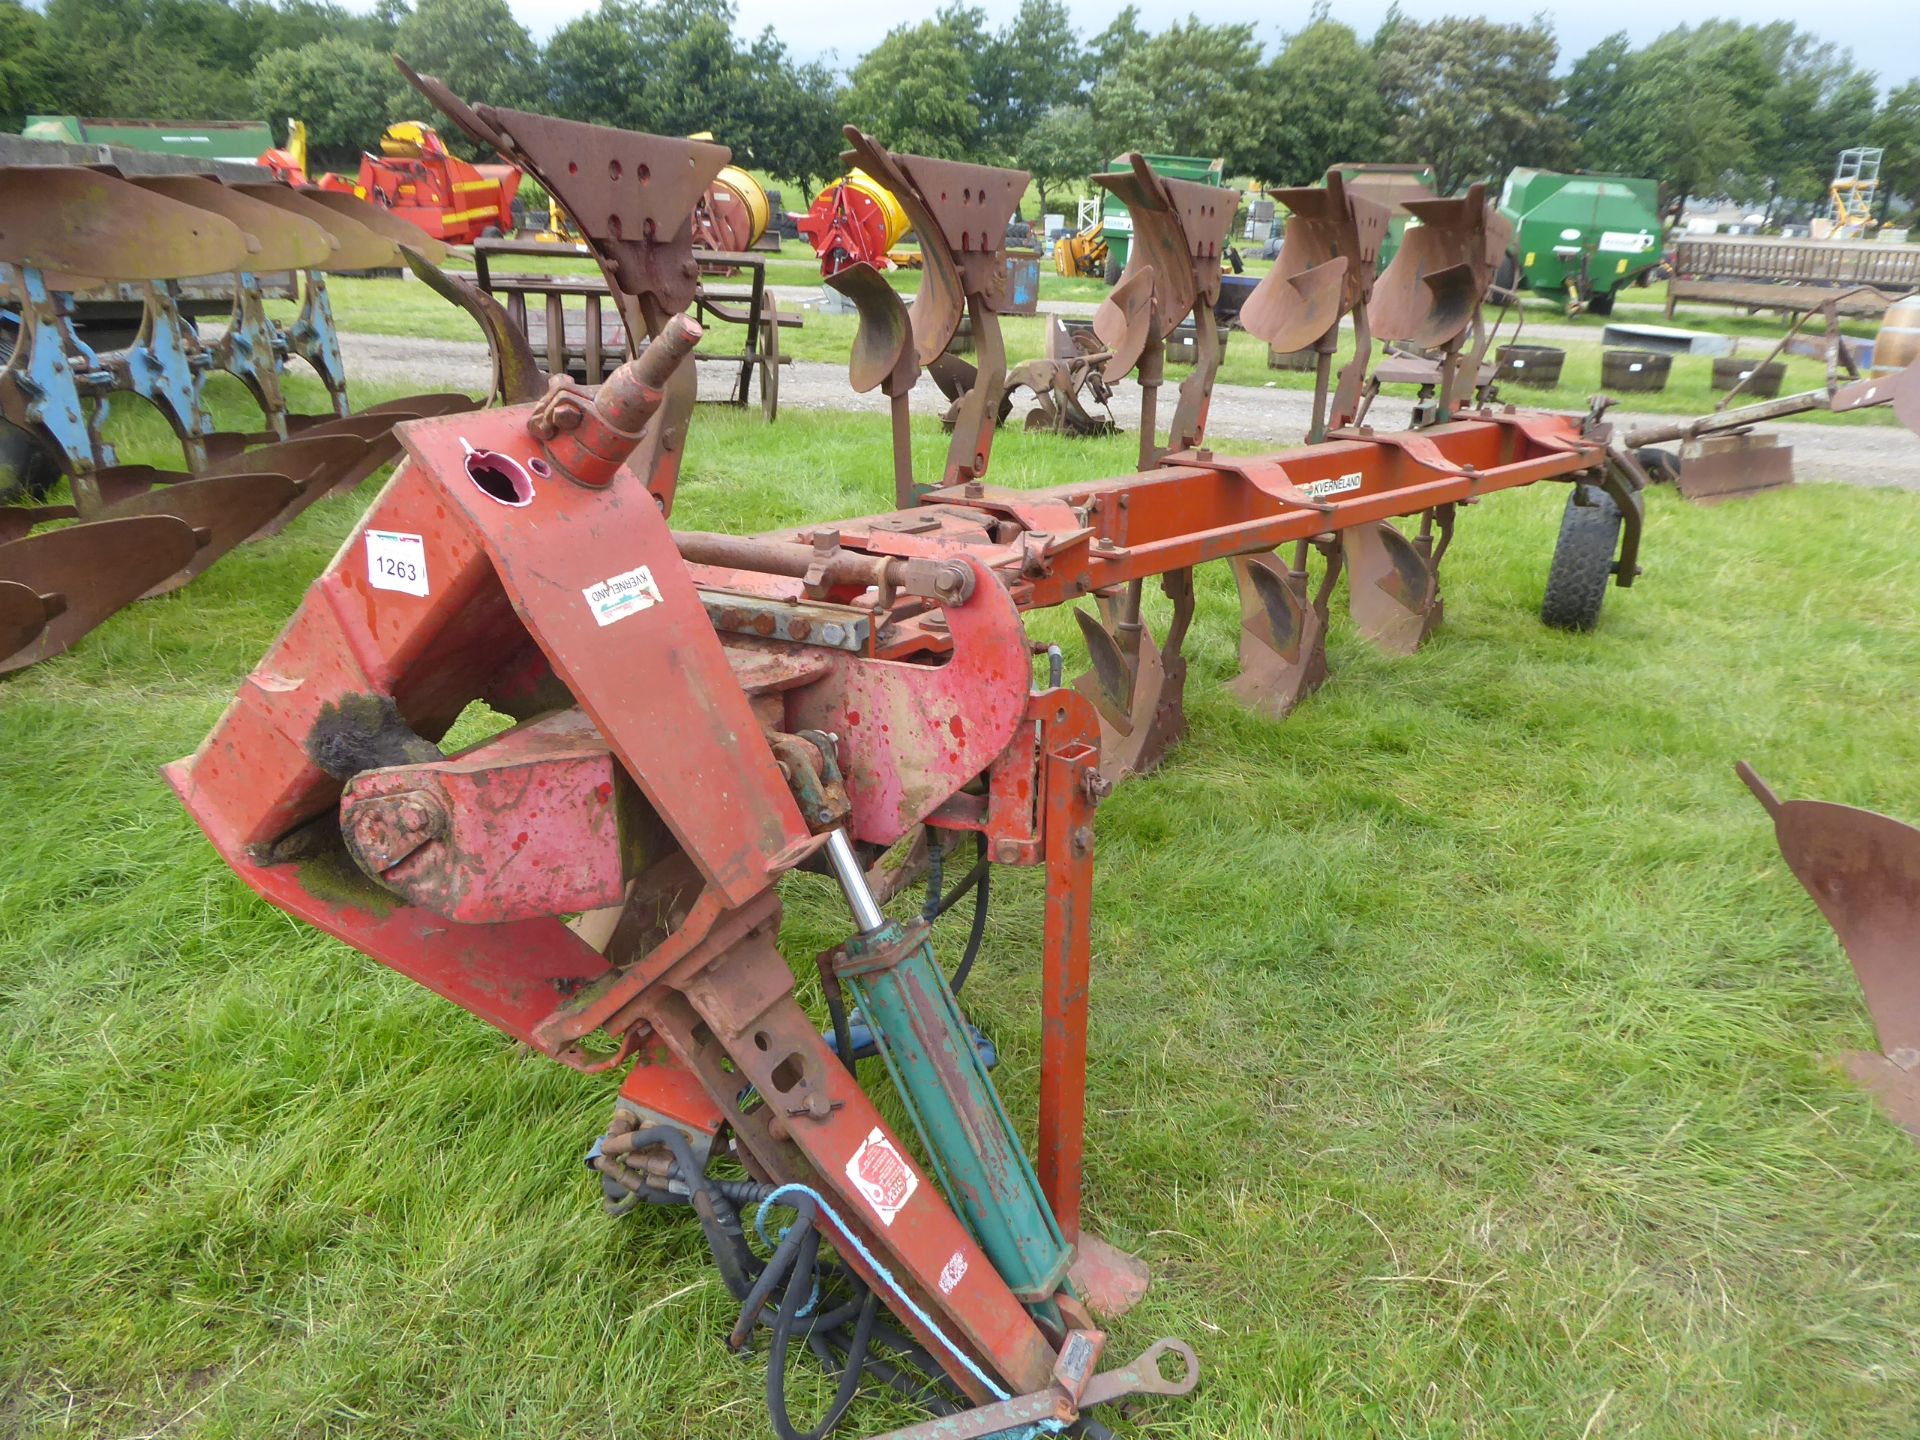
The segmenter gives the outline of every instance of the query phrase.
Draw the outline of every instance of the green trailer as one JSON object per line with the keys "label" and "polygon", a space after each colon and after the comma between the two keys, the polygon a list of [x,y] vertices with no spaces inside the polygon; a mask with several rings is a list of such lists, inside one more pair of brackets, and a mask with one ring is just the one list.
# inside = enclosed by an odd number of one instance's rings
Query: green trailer
{"label": "green trailer", "polygon": [[1618,291],[1656,267],[1661,259],[1660,187],[1656,180],[1616,175],[1515,169],[1500,191],[1499,212],[1513,225],[1514,235],[1496,283],[1565,299],[1572,314],[1587,309],[1602,315],[1610,314]]}
{"label": "green trailer", "polygon": [[[1105,279],[1109,286],[1117,282],[1127,262],[1132,236],[1132,218],[1124,203],[1109,192],[1104,197],[1102,208],[1102,232],[1109,251],[1105,267]],[[1217,158],[1148,154],[1143,157],[1152,171],[1160,176],[1218,186],[1223,182],[1223,159]],[[1130,168],[1129,156],[1123,155],[1111,161],[1110,170],[1121,171]]]}
{"label": "green trailer", "polygon": [[22,133],[26,138],[80,145],[104,145],[146,153],[184,156],[205,160],[251,165],[276,142],[266,121],[176,121],[133,119],[103,119],[72,116],[29,115]]}

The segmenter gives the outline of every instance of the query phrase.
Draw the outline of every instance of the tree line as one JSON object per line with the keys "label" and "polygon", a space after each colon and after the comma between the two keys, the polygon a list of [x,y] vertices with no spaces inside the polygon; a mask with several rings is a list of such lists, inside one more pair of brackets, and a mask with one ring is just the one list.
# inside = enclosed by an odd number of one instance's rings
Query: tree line
{"label": "tree line", "polygon": [[325,0],[48,0],[42,12],[0,0],[0,124],[15,130],[27,111],[164,118],[302,118],[318,162],[349,165],[391,119],[427,118],[386,57],[395,50],[466,97],[659,134],[710,132],[745,163],[812,191],[841,172],[839,125],[854,122],[901,151],[1021,166],[1033,172],[1044,200],[1129,149],[1223,157],[1228,174],[1272,185],[1310,183],[1336,161],[1428,162],[1443,191],[1523,165],[1610,170],[1660,179],[1674,198],[1720,194],[1783,219],[1820,207],[1839,150],[1864,143],[1886,147],[1886,197],[1920,207],[1920,78],[1889,89],[1844,51],[1787,22],[1757,25],[1719,19],[1679,26],[1640,48],[1618,33],[1573,60],[1563,76],[1552,28],[1456,17],[1416,23],[1393,10],[1370,37],[1332,18],[1325,0],[1269,54],[1250,26],[1187,20],[1150,34],[1129,4],[1095,35],[1076,32],[1063,0],[1028,0],[997,30],[981,10],[955,0],[928,20],[897,26],[846,70],[792,56],[771,28],[746,41],[735,34],[733,0],[606,0],[538,46],[502,0],[381,0],[364,16]]}

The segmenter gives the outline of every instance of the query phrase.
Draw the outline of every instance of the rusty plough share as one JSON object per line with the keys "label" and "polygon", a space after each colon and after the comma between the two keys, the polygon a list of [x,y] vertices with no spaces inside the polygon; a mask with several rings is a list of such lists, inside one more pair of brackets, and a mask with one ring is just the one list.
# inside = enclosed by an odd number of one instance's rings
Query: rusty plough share
{"label": "rusty plough share", "polygon": [[[769,1329],[768,1400],[777,1434],[793,1435],[783,1387],[790,1351],[805,1343],[840,1379],[820,1434],[841,1420],[863,1376],[923,1400],[943,1417],[900,1436],[1028,1435],[1127,1394],[1188,1394],[1200,1376],[1190,1348],[1162,1340],[1132,1364],[1102,1370],[1103,1323],[1145,1292],[1145,1268],[1081,1228],[1094,807],[1104,793],[1102,734],[1122,727],[1127,768],[1143,768],[1177,736],[1193,566],[1313,543],[1544,480],[1594,484],[1615,466],[1593,421],[1479,411],[1414,434],[1345,433],[1305,448],[1229,463],[1189,450],[1129,476],[1027,492],[981,482],[990,418],[957,429],[944,483],[895,511],[752,538],[671,528],[684,408],[674,409],[699,328],[674,310],[692,281],[683,196],[659,202],[675,226],[651,225],[642,164],[660,189],[702,185],[702,147],[467,105],[423,79],[441,108],[540,175],[593,173],[597,202],[576,208],[592,248],[654,340],[596,391],[558,381],[534,403],[401,424],[404,462],[206,742],[166,775],[221,856],[260,895],[581,1072],[625,1071],[612,1119],[587,1156],[613,1210],[647,1201],[690,1205],[740,1312],[730,1345]],[[1030,1162],[958,1001],[972,954],[949,975],[937,961],[930,927],[968,892],[983,923],[991,864],[1046,866],[1037,1148]],[[915,311],[851,279],[863,316],[855,377],[895,393],[944,343],[963,303],[992,331],[991,266],[943,265],[941,236],[960,257],[990,255],[1003,195],[854,135],[853,150],[915,213],[930,269]],[[801,867],[833,874],[852,912],[852,937],[816,960],[830,1022],[825,1031],[801,1007],[778,940],[781,877]],[[922,916],[902,924],[881,912],[864,867],[923,828],[937,857],[974,834],[981,863],[944,895],[934,867]],[[1022,614],[1093,597],[1101,604],[1086,692],[1035,676]],[[438,743],[476,700],[517,723],[457,755]],[[1142,628],[1140,588],[1158,577],[1177,614],[1164,650]],[[880,1057],[909,1123],[897,1130],[875,1106],[871,1057]],[[1173,228],[1143,247],[1191,279],[1197,250],[1168,251]],[[757,1252],[744,1236],[773,1212],[787,1228]],[[1150,339],[1169,316],[1148,286]],[[1261,630],[1279,651],[1287,606]]]}
{"label": "rusty plough share", "polygon": [[1877,1097],[1893,1120],[1920,1140],[1920,938],[1920,830],[1875,812],[1827,802],[1781,801],[1745,761],[1735,768],[1774,821],[1778,843],[1790,869],[1807,889],[1835,931],[1859,981],[1880,1042],[1880,1053],[1850,1051],[1841,1058],[1852,1077]]}
{"label": "rusty plough share", "polygon": [[[398,266],[395,221],[355,197],[296,191],[278,183],[232,184],[192,174],[125,177],[106,167],[0,166],[0,292],[19,308],[19,339],[0,373],[0,414],[68,477],[73,504],[0,507],[0,589],[9,597],[0,631],[0,674],[58,654],[132,600],[179,588],[241,542],[275,533],[318,499],[355,485],[398,455],[395,422],[472,406],[464,395],[425,395],[351,413],[323,271]],[[119,464],[101,432],[112,400],[122,395],[139,397],[159,410],[181,442],[186,471]],[[123,351],[95,353],[72,324],[72,296],[106,284],[133,286],[144,309],[133,343]],[[230,274],[234,305],[224,335],[203,345],[176,304],[174,287],[185,279]],[[205,380],[216,371],[236,377],[259,404],[267,430],[217,433],[205,401]],[[288,411],[279,382],[289,354],[311,363],[333,400],[330,413],[305,416]],[[284,332],[264,314],[261,274],[299,272],[305,291],[300,317]],[[445,250],[402,224],[407,243]]]}

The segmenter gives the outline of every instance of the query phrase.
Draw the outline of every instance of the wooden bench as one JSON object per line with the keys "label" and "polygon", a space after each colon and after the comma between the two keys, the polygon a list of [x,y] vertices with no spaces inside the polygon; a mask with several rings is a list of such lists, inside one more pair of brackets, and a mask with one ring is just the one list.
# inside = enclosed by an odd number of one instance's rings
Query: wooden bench
{"label": "wooden bench", "polygon": [[1769,308],[1797,314],[1821,309],[1841,291],[1864,286],[1872,289],[1838,301],[1839,314],[1856,317],[1877,315],[1896,298],[1920,290],[1920,246],[1765,237],[1702,236],[1681,238],[1677,243],[1665,312],[1671,320],[1676,303],[1721,304],[1757,311]]}
{"label": "wooden bench", "polygon": [[[602,276],[564,276],[495,268],[498,257],[587,256],[582,245],[485,238],[474,245],[477,284],[501,303],[514,324],[522,330],[549,375],[564,373],[586,384],[599,384],[633,353],[623,316]],[[740,327],[745,338],[741,350],[721,352],[703,346],[694,352],[698,362],[736,367],[730,392],[717,402],[743,406],[753,402],[756,379],[762,411],[770,422],[777,416],[779,368],[792,360],[779,352],[778,331],[802,326],[801,316],[781,313],[767,284],[765,255],[695,249],[694,255],[705,276],[696,289],[692,316],[714,335],[714,322]]]}

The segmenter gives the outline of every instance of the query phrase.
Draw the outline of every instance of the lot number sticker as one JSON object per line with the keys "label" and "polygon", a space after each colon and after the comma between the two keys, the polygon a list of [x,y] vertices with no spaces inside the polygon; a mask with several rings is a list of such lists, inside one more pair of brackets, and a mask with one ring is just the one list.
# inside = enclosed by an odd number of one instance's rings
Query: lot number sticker
{"label": "lot number sticker", "polygon": [[643,565],[586,588],[582,592],[598,625],[604,627],[660,603],[663,597],[648,566]]}
{"label": "lot number sticker", "polygon": [[424,597],[429,594],[429,583],[423,538],[416,534],[368,530],[365,537],[370,585],[375,588]]}

